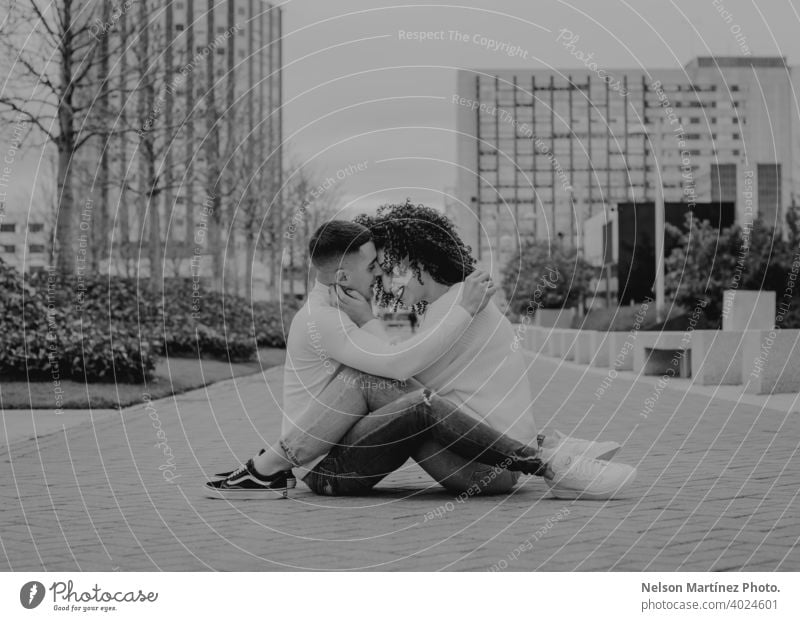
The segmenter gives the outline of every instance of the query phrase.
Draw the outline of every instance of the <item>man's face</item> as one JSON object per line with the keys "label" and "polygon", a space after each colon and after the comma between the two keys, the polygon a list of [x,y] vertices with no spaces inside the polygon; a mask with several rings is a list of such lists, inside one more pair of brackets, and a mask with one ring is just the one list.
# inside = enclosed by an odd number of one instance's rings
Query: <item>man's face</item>
{"label": "man's face", "polygon": [[340,262],[340,276],[336,281],[344,286],[353,289],[368,299],[372,298],[374,284],[377,278],[382,276],[383,272],[378,262],[377,254],[374,243],[370,241],[362,245],[357,251],[345,255]]}

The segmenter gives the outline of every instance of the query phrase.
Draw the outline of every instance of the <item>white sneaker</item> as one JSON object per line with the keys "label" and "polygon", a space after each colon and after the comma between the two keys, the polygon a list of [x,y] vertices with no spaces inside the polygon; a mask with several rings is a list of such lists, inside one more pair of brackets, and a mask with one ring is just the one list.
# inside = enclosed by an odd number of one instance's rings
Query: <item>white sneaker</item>
{"label": "white sneaker", "polygon": [[637,470],[632,466],[557,452],[547,464],[547,469],[544,478],[553,495],[557,498],[568,499],[601,500],[616,498],[634,482]]}
{"label": "white sneaker", "polygon": [[556,429],[553,434],[556,441],[556,446],[552,447],[540,447],[546,452],[552,453],[561,452],[593,459],[604,460],[609,460],[620,450],[621,446],[619,443],[611,441],[598,442],[567,436]]}

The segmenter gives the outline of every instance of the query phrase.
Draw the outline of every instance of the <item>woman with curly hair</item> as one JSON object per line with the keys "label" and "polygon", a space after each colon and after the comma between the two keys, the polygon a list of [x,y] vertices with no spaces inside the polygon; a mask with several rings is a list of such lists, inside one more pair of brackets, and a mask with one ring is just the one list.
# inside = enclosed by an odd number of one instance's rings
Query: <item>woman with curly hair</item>
{"label": "woman with curly hair", "polygon": [[[253,485],[261,485],[256,474],[287,472],[309,460],[310,454],[301,459],[286,446],[317,447],[328,443],[303,480],[315,493],[329,495],[364,494],[411,458],[447,490],[466,495],[507,493],[516,485],[520,472],[544,477],[554,494],[563,498],[610,498],[631,484],[636,469],[603,461],[618,451],[618,443],[585,441],[556,434],[537,438],[526,361],[516,345],[513,326],[491,301],[481,306],[449,349],[415,372],[414,377],[400,382],[343,366],[279,442],[282,452],[259,456],[256,468],[248,463],[237,475],[256,479]],[[476,261],[448,218],[432,209],[408,203],[381,207],[375,216],[360,215],[355,221],[370,231],[381,276],[374,281],[374,293],[379,306],[413,308],[422,318],[415,340],[435,339],[440,326],[459,304],[468,288],[486,277],[475,269]],[[375,320],[370,302],[353,290],[340,289],[330,302],[358,328],[389,341],[380,321]]]}

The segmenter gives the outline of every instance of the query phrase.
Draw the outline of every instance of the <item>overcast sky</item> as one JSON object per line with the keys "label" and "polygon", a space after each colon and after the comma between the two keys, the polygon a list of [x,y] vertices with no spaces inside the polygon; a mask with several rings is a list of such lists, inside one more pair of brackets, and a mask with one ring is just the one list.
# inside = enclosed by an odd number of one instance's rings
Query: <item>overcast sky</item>
{"label": "overcast sky", "polygon": [[[381,0],[291,0],[284,4],[285,102],[285,133],[291,152],[330,174],[355,163],[367,162],[365,171],[343,176],[342,191],[355,210],[368,209],[388,200],[412,199],[440,207],[443,193],[454,186],[455,118],[452,101],[456,68],[576,68],[583,65],[555,40],[563,27],[580,37],[576,48],[593,53],[599,68],[682,67],[696,55],[738,55],[742,51],[731,29],[743,36],[753,55],[785,55],[791,64],[800,63],[800,3],[783,0],[756,3],[749,0],[683,0],[677,3],[666,0],[577,0],[569,3],[552,0],[511,0],[442,2],[418,1],[411,4]],[[400,31],[445,31],[444,40],[402,40]],[[516,58],[480,44],[480,37],[520,48]],[[451,31],[458,32],[465,41],[451,40]]]}
{"label": "overcast sky", "polygon": [[[593,55],[600,68],[681,67],[696,55],[734,55],[742,52],[732,30],[736,25],[753,55],[785,55],[791,64],[800,64],[800,7],[788,0],[755,3],[751,0],[640,0],[628,2],[608,0],[511,0],[434,2],[422,0],[407,5],[387,0],[290,0],[284,3],[284,133],[292,159],[312,165],[319,174],[333,178],[351,212],[371,209],[383,202],[407,198],[441,207],[444,193],[454,188],[455,112],[452,101],[456,68],[578,68],[582,64],[555,39],[564,27],[580,37],[576,47]],[[34,156],[17,169],[17,190],[39,185],[34,178]],[[444,40],[403,40],[399,32],[444,32]],[[475,36],[517,48],[519,56],[512,57],[473,40]],[[4,127],[0,144],[12,138],[12,128]],[[451,33],[458,33],[463,41],[451,40]]]}

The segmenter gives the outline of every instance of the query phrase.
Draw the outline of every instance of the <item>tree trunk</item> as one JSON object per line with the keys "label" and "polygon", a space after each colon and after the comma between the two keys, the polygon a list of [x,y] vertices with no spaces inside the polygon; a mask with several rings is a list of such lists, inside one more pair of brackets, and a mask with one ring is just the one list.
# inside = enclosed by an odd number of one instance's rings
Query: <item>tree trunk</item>
{"label": "tree trunk", "polygon": [[[56,222],[57,258],[57,270],[63,276],[72,275],[75,270],[75,243],[74,226],[75,212],[72,172],[71,164],[75,149],[73,98],[74,90],[72,66],[74,52],[72,30],[66,29],[62,37],[61,56],[61,80],[64,85],[63,98],[58,107],[58,115],[61,134],[57,143],[58,157],[58,178],[59,208]],[[72,19],[71,3],[67,1],[64,5],[64,23],[70,24]]]}
{"label": "tree trunk", "polygon": [[[163,260],[161,226],[159,202],[160,204],[160,196],[151,192],[148,194],[147,203],[147,211],[149,222],[149,244],[148,252],[150,267],[150,285],[153,292],[158,293],[163,293]],[[151,180],[155,174],[155,163],[151,157],[147,163],[148,175]]]}
{"label": "tree trunk", "polygon": [[[130,257],[130,221],[129,192],[126,174],[128,163],[128,138],[126,132],[122,132],[119,139],[119,170],[115,173],[124,181],[120,185],[120,197],[117,207],[117,218],[120,224],[120,232],[117,244],[117,251],[124,265],[124,275],[129,278],[133,275]],[[128,57],[127,53],[121,53],[120,58],[119,93],[121,97],[126,91],[128,77]],[[119,17],[121,49],[127,50],[128,28],[125,10]],[[120,127],[127,127],[128,121],[128,109],[127,104],[121,104],[119,113]],[[109,259],[111,259],[112,244],[109,248]]]}
{"label": "tree trunk", "polygon": [[[221,243],[221,208],[222,204],[220,187],[221,183],[219,176],[219,126],[217,120],[215,89],[214,60],[216,53],[213,49],[207,56],[206,74],[208,79],[205,87],[207,103],[206,125],[207,141],[206,163],[207,167],[207,195],[212,196],[212,212],[209,219],[209,232],[210,250],[212,254],[212,286],[215,291],[222,293],[224,263],[222,259],[223,247]],[[207,0],[207,46],[212,47],[215,35],[215,0]]]}
{"label": "tree trunk", "polygon": [[[57,268],[60,275],[65,276],[73,274],[75,269],[74,222],[74,201],[70,165],[73,150],[66,142],[67,138],[62,138],[58,145],[58,181],[57,185],[59,198],[56,225],[56,254]],[[63,116],[61,112],[62,108],[58,113]]]}
{"label": "tree trunk", "polygon": [[[99,193],[99,204],[94,204],[92,216],[93,247],[91,269],[93,273],[98,273],[100,265],[111,265],[107,261],[110,257],[111,234],[108,228],[109,180],[109,151],[110,147],[108,134],[104,134],[101,138],[102,146],[98,173]],[[108,36],[104,36],[99,42],[100,52],[99,75],[104,80],[109,80],[109,47]],[[100,116],[104,123],[111,123],[108,89],[108,85],[104,83],[101,87],[102,93],[98,100]],[[108,23],[110,19],[111,7],[111,0],[103,0],[102,13],[104,23]]]}
{"label": "tree trunk", "polygon": [[251,227],[249,227],[245,234],[246,244],[246,259],[245,272],[244,295],[249,303],[253,303],[253,267],[256,256],[257,246],[255,242],[255,234]]}

